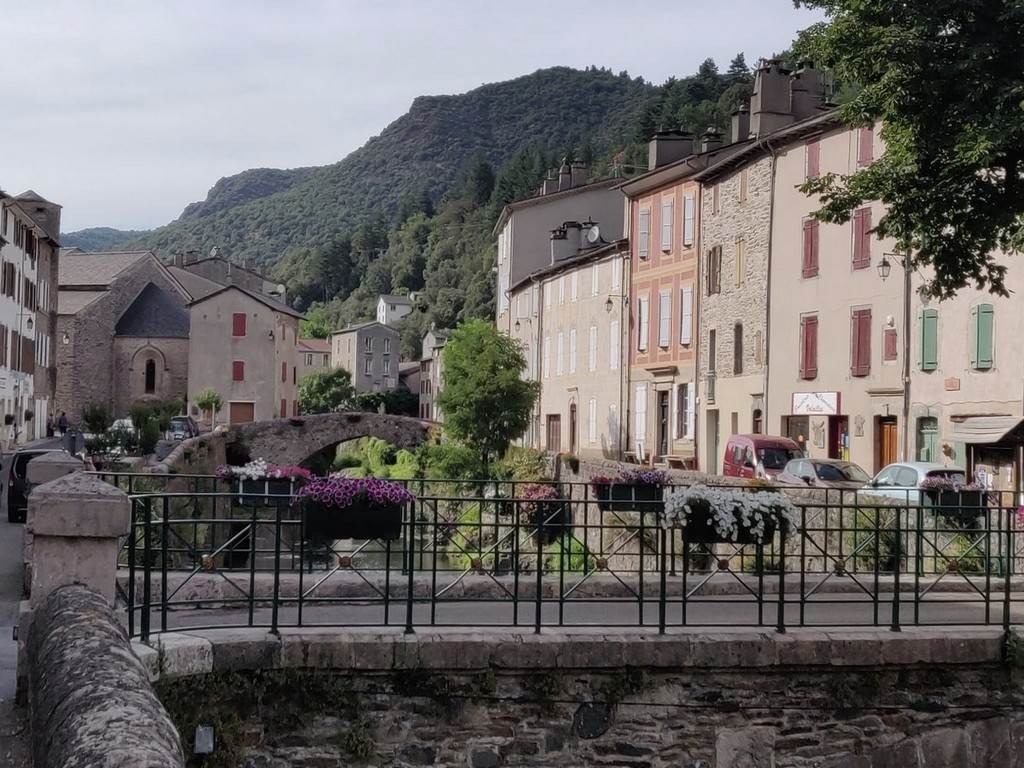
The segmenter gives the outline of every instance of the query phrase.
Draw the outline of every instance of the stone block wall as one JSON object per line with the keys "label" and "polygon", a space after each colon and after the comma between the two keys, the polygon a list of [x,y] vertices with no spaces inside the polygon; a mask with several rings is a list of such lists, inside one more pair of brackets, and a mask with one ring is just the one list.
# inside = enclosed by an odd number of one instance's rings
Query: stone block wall
{"label": "stone block wall", "polygon": [[[188,392],[188,368],[189,340],[185,338],[154,338],[118,337],[114,339],[113,354],[114,377],[117,384],[114,389],[114,411],[118,414],[127,413],[130,406],[139,401],[165,402],[177,399],[186,400]],[[149,394],[145,390],[145,361],[151,358],[156,362],[155,390]]]}
{"label": "stone block wall", "polygon": [[38,768],[71,768],[91,766],[146,766],[150,768],[184,768],[179,736],[152,688],[147,670],[132,651],[122,625],[101,595],[81,586],[66,586],[56,589],[35,612],[28,641],[29,695],[34,764]]}

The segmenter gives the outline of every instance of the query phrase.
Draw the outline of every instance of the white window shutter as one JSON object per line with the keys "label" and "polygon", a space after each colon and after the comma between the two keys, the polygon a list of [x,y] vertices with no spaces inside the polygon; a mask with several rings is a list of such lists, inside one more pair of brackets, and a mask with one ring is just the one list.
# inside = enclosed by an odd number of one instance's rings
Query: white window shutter
{"label": "white window shutter", "polygon": [[609,331],[609,366],[610,370],[616,370],[619,368],[620,348],[620,327],[617,319],[610,322]]}
{"label": "white window shutter", "polygon": [[678,439],[682,436],[679,433],[679,392],[680,384],[674,384],[672,390],[669,407],[669,418],[673,439]]}
{"label": "white window shutter", "polygon": [[692,246],[694,242],[695,214],[695,201],[693,195],[687,195],[684,199],[683,244],[685,246]]}
{"label": "white window shutter", "polygon": [[574,302],[578,300],[579,290],[579,271],[574,271],[571,275],[571,301]]}
{"label": "white window shutter", "polygon": [[597,367],[597,356],[598,334],[598,330],[596,325],[591,325],[589,331],[588,356],[588,371],[595,371]]}
{"label": "white window shutter", "polygon": [[595,444],[597,441],[597,402],[596,398],[590,398],[588,410],[588,436],[590,444]]}
{"label": "white window shutter", "polygon": [[681,290],[681,314],[680,337],[680,343],[686,345],[692,344],[693,336],[693,286],[684,286]]}
{"label": "white window shutter", "polygon": [[646,412],[647,408],[646,397],[646,384],[636,385],[634,397],[634,428],[633,430],[636,448],[637,458],[642,460],[644,451],[646,432]]}
{"label": "white window shutter", "polygon": [[661,241],[661,247],[662,251],[671,251],[673,235],[672,229],[674,212],[674,201],[671,199],[662,202]]}
{"label": "white window shutter", "polygon": [[695,439],[695,384],[687,384],[687,390],[685,419],[687,435],[690,440]]}
{"label": "white window shutter", "polygon": [[597,296],[599,292],[599,266],[595,263],[591,269],[591,296]]}
{"label": "white window shutter", "polygon": [[611,283],[612,291],[616,292],[621,290],[622,265],[622,261],[621,257],[617,256],[611,260]]}
{"label": "white window shutter", "polygon": [[577,333],[576,329],[571,329],[569,335],[569,373],[576,373],[577,363]]}
{"label": "white window shutter", "polygon": [[560,376],[564,374],[564,336],[562,332],[559,332],[557,336],[556,355],[556,374]]}
{"label": "white window shutter", "polygon": [[671,333],[671,293],[667,291],[663,291],[659,293],[659,346],[664,348],[669,346]]}

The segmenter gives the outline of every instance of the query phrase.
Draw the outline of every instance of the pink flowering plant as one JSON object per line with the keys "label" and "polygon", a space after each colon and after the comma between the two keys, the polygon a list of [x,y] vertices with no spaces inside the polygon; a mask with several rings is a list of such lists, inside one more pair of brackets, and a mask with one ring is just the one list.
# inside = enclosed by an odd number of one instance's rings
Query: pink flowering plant
{"label": "pink flowering plant", "polygon": [[611,485],[615,482],[615,478],[605,475],[596,475],[591,478],[590,483],[593,488],[600,488]]}
{"label": "pink flowering plant", "polygon": [[920,489],[926,491],[974,491],[983,490],[983,486],[976,482],[966,482],[959,479],[959,476],[937,475],[929,475],[920,483]]}
{"label": "pink flowering plant", "polygon": [[413,501],[414,497],[404,486],[398,483],[371,477],[361,478],[353,478],[342,476],[314,478],[299,490],[298,495],[299,500],[305,499],[330,508],[341,510],[364,505],[390,506],[402,504]]}
{"label": "pink flowering plant", "polygon": [[265,480],[287,480],[307,482],[313,479],[313,475],[308,469],[293,465],[278,465],[267,463],[264,459],[260,458],[239,466],[223,465],[217,468],[217,476],[222,479],[227,480],[258,481]]}

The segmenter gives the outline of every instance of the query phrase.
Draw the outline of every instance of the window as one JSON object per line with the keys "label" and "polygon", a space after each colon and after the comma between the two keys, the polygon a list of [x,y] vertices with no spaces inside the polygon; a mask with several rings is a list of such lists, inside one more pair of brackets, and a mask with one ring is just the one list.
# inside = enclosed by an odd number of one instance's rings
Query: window
{"label": "window", "polygon": [[610,322],[609,331],[609,370],[617,370],[619,366],[620,352],[620,328],[618,319]]}
{"label": "window", "polygon": [[720,211],[720,183],[714,183],[712,190],[712,213],[717,215]]}
{"label": "window", "polygon": [[645,296],[638,299],[638,324],[637,349],[642,352],[647,350],[649,330],[649,298]]}
{"label": "window", "polygon": [[739,172],[738,195],[738,201],[742,203],[747,201],[748,197],[749,176],[747,167]]}
{"label": "window", "polygon": [[579,275],[578,271],[573,271],[570,277],[570,283],[571,287],[570,296],[570,301],[575,303],[578,299],[579,291]]}
{"label": "window", "polygon": [[364,352],[373,352],[373,338],[369,336],[364,338]]}
{"label": "window", "polygon": [[557,336],[556,349],[556,375],[560,376],[564,374],[564,337],[562,332],[559,332]]}
{"label": "window", "polygon": [[647,393],[645,384],[640,384],[635,386],[634,403],[634,437],[638,454],[642,453],[645,440],[646,427]]}
{"label": "window", "polygon": [[383,361],[383,372],[385,376],[391,376],[391,362],[390,358],[385,358]]}
{"label": "window", "polygon": [[715,374],[717,367],[717,337],[715,329],[710,329],[708,333],[708,371]]}
{"label": "window", "polygon": [[590,398],[588,404],[588,442],[592,445],[597,443],[597,402],[596,398]]}
{"label": "window", "polygon": [[282,360],[281,365],[281,381],[286,383],[287,379],[287,362]]}
{"label": "window", "polygon": [[917,421],[917,437],[916,444],[918,461],[927,462],[936,462],[941,459],[938,449],[938,417],[919,417]]}
{"label": "window", "polygon": [[671,329],[671,320],[672,298],[671,292],[666,290],[659,293],[659,347],[666,348],[670,345]]}
{"label": "window", "polygon": [[735,242],[735,267],[736,273],[735,278],[736,286],[742,285],[745,279],[746,273],[746,265],[745,242],[744,238],[738,238]]}
{"label": "window", "polygon": [[818,248],[819,240],[819,222],[814,219],[806,219],[803,223],[802,252],[802,277],[807,278],[818,276],[819,268]]}
{"label": "window", "polygon": [[550,336],[545,336],[543,346],[543,374],[544,378],[550,378],[551,341]]}
{"label": "window", "polygon": [[818,319],[817,315],[805,315],[800,318],[800,342],[799,365],[799,377],[804,380],[814,380],[817,375],[817,353]]}
{"label": "window", "polygon": [[552,287],[551,283],[546,283],[544,286],[544,301],[546,309],[550,309],[552,305]]}
{"label": "window", "polygon": [[598,329],[596,325],[591,325],[589,329],[588,354],[588,371],[596,371],[597,367],[598,335]]}
{"label": "window", "polygon": [[247,317],[245,313],[233,313],[232,318],[232,337],[244,337],[246,334],[246,321]]}
{"label": "window", "polygon": [[366,357],[364,360],[364,375],[372,375],[373,371],[373,361],[371,357]]}
{"label": "window", "polygon": [[763,413],[761,409],[754,409],[752,413],[752,434],[763,434]]}
{"label": "window", "polygon": [[708,251],[707,257],[706,278],[706,289],[707,295],[712,295],[720,293],[721,253],[721,246],[715,246]]}
{"label": "window", "polygon": [[852,220],[853,226],[853,250],[852,265],[854,269],[862,269],[870,266],[871,209],[863,208],[854,212]]}
{"label": "window", "polygon": [[313,356],[310,352],[305,355],[305,365],[310,368],[313,364]]}
{"label": "window", "polygon": [[577,364],[577,330],[574,328],[569,331],[569,373],[576,374]]}
{"label": "window", "polygon": [[640,259],[649,259],[649,254],[650,215],[650,210],[642,210],[639,215],[638,254]]}
{"label": "window", "polygon": [[245,380],[245,368],[244,361],[233,361],[232,366],[232,375],[233,381],[240,382]]}
{"label": "window", "polygon": [[970,327],[970,361],[971,367],[977,370],[988,370],[992,368],[993,362],[993,316],[994,312],[992,304],[979,304],[971,308]]}
{"label": "window", "polygon": [[857,162],[859,166],[869,165],[873,160],[873,127],[862,127],[858,129],[858,141]]}
{"label": "window", "polygon": [[693,286],[683,286],[681,289],[681,307],[680,344],[684,345],[688,345],[692,344],[693,329]]}
{"label": "window", "polygon": [[565,276],[561,275],[558,280],[558,304],[561,305],[565,303]]}
{"label": "window", "polygon": [[389,354],[391,350],[391,338],[383,338],[383,354]]}
{"label": "window", "polygon": [[144,393],[151,394],[155,392],[156,384],[156,362],[152,359],[147,359],[144,368]]}
{"label": "window", "polygon": [[886,328],[883,332],[883,361],[891,362],[896,360],[898,356],[898,337],[896,329],[892,328]]}
{"label": "window", "polygon": [[298,401],[292,401],[292,413],[293,417],[299,417],[300,413]]}
{"label": "window", "polygon": [[743,327],[742,323],[736,323],[734,327],[733,352],[733,375],[742,375],[743,371]]}
{"label": "window", "polygon": [[616,256],[611,262],[611,283],[612,291],[615,292],[620,291],[622,284],[621,280],[622,276],[622,257]]}
{"label": "window", "polygon": [[818,140],[807,141],[806,147],[805,170],[805,179],[812,179],[817,178],[820,174],[820,144]]}
{"label": "window", "polygon": [[930,308],[923,308],[919,314],[920,336],[920,346],[918,363],[921,371],[934,371],[937,367],[937,332],[938,314],[936,309]]}
{"label": "window", "polygon": [[597,296],[599,292],[599,266],[595,263],[591,269],[591,296]]}
{"label": "window", "polygon": [[851,376],[862,377],[870,374],[871,362],[871,309],[854,309],[851,314]]}
{"label": "window", "polygon": [[662,201],[661,220],[661,251],[668,252],[672,250],[673,233],[674,199],[666,199]]}
{"label": "window", "polygon": [[676,425],[676,438],[692,438],[694,434],[694,424],[695,416],[693,408],[692,385],[687,382],[677,384]]}
{"label": "window", "polygon": [[683,247],[692,247],[694,243],[695,215],[695,197],[691,194],[684,197],[683,238]]}

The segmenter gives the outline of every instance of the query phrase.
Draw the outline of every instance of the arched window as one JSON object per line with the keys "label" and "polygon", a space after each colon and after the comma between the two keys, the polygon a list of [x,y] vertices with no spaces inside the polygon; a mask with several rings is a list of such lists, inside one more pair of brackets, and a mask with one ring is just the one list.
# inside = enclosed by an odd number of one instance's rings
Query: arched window
{"label": "arched window", "polygon": [[156,382],[156,361],[151,358],[145,362],[144,377],[144,393],[151,394],[155,392]]}

